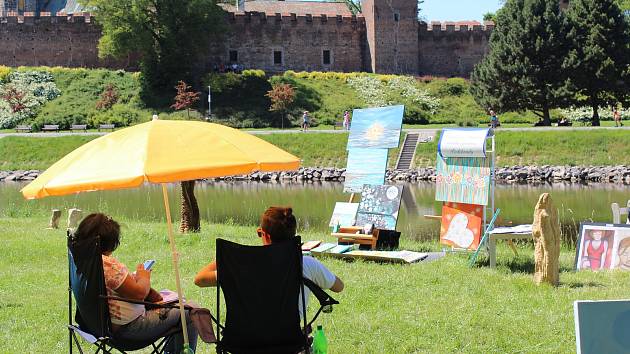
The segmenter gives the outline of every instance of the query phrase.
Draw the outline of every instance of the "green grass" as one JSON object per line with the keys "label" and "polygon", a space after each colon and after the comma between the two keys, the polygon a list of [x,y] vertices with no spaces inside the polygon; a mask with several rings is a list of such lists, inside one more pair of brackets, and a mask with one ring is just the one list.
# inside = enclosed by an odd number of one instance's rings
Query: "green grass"
{"label": "green grass", "polygon": [[0,138],[0,170],[35,169],[43,170],[79,146],[97,137],[98,136],[71,136],[44,138],[18,137],[10,137]]}
{"label": "green grass", "polygon": [[[572,353],[575,347],[572,304],[574,300],[627,298],[627,272],[571,272],[574,251],[565,249],[561,253],[561,285],[557,288],[546,286],[537,287],[532,283],[533,250],[530,244],[519,244],[519,257],[513,256],[507,247],[499,245],[498,268],[494,270],[484,266],[468,269],[466,255],[451,254],[435,262],[410,265],[392,265],[324,259],[324,264],[345,281],[346,289],[335,297],[340,301],[331,314],[323,314],[318,321],[326,329],[331,353]],[[64,230],[45,230],[48,219],[43,216],[26,218],[0,218],[1,239],[3,246],[3,255],[0,259],[0,351],[4,353],[39,353],[62,352],[67,351],[67,261]],[[253,226],[213,225],[203,223],[201,234],[176,236],[178,250],[181,255],[181,272],[186,296],[211,309],[215,307],[215,289],[199,289],[192,284],[192,279],[197,270],[214,258],[215,237],[224,237],[240,243],[254,244],[258,242]],[[122,244],[114,255],[130,267],[149,258],[157,260],[152,277],[152,284],[158,288],[175,288],[164,224],[120,219],[122,226]],[[439,249],[437,244],[416,243],[402,238],[402,248],[414,250]],[[198,353],[214,353],[214,346],[200,344]],[[304,239],[330,239],[327,235],[306,233]]]}

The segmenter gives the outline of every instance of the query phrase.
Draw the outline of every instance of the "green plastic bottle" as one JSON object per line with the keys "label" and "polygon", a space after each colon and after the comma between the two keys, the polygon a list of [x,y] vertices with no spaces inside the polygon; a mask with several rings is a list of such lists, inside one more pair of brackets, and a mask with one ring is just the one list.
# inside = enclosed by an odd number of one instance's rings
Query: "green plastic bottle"
{"label": "green plastic bottle", "polygon": [[318,325],[316,331],[314,335],[313,346],[313,354],[327,354],[328,350],[328,343],[322,325]]}

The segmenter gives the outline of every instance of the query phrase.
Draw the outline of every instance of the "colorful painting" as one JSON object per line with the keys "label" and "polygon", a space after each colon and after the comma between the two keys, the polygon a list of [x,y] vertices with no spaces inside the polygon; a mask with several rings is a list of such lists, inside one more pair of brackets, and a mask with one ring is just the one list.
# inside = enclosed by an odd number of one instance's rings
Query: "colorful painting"
{"label": "colorful painting", "polygon": [[630,225],[622,224],[589,224],[585,223],[581,225],[580,239],[576,257],[576,269],[600,270],[607,269],[615,269],[630,270]]}
{"label": "colorful painting", "polygon": [[437,153],[436,180],[436,200],[439,201],[460,203],[482,205],[487,205],[490,185],[490,158],[482,158],[466,157],[462,158],[452,157],[444,159]]}
{"label": "colorful painting", "polygon": [[628,336],[628,328],[630,328],[630,300],[605,300],[601,301],[574,301],[574,314],[576,337],[576,353],[581,354],[628,354],[630,346],[630,336]]}
{"label": "colorful painting", "polygon": [[396,230],[397,218],[391,215],[386,215],[366,213],[358,212],[357,215],[356,226],[363,226],[367,224],[372,224],[374,228],[382,229],[387,230]]}
{"label": "colorful painting", "polygon": [[330,227],[334,227],[337,225],[344,227],[345,226],[351,226],[355,225],[356,215],[359,207],[359,203],[349,203],[337,202],[334,209],[329,225]]}
{"label": "colorful painting", "polygon": [[476,250],[480,242],[481,234],[481,225],[482,221],[480,216],[479,216],[446,206],[442,207],[442,216],[440,234],[440,240],[441,244],[449,245],[455,248],[460,248],[472,250]]}
{"label": "colorful painting", "polygon": [[364,185],[361,194],[361,200],[359,204],[359,211],[365,213],[388,215],[397,217],[400,206],[403,190],[403,186],[391,185]]}
{"label": "colorful painting", "polygon": [[445,202],[444,205],[445,206],[459,210],[466,213],[472,214],[481,218],[483,217],[483,212],[484,206],[480,205],[471,204],[459,203]]}
{"label": "colorful painting", "polygon": [[397,148],[399,145],[404,109],[403,105],[394,106],[363,109],[356,109],[353,111],[351,128],[348,140],[348,150],[356,148]]}
{"label": "colorful painting", "polygon": [[344,188],[344,192],[349,192],[356,193],[362,191],[363,185],[367,184],[372,185],[382,185],[385,180],[385,174],[387,165],[388,149],[352,149],[348,151],[348,161],[345,178]]}

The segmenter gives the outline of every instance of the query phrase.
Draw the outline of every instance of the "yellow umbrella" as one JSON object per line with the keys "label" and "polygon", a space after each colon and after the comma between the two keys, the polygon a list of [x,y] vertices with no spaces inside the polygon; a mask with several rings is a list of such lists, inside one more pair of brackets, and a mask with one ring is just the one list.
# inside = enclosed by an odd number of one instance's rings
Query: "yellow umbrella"
{"label": "yellow umbrella", "polygon": [[[162,183],[162,187],[178,295],[183,299],[166,187],[165,183],[249,173],[256,171],[281,171],[294,170],[299,167],[299,159],[294,156],[259,138],[225,126],[205,122],[155,120],[116,131],[87,143],[70,153],[54,164],[32,182],[21,190],[25,198],[30,199],[71,194],[85,191],[106,190],[137,187],[146,182]],[[180,307],[184,338],[187,346],[188,342],[183,303]]]}

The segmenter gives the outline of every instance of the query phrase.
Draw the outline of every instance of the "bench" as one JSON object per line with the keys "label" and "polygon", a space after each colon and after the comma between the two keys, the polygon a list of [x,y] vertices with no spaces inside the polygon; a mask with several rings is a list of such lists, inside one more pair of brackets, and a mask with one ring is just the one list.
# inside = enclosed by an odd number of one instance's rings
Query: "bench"
{"label": "bench", "polygon": [[59,125],[45,125],[42,127],[42,131],[59,131]]}
{"label": "bench", "polygon": [[87,132],[87,125],[85,124],[73,124],[70,129],[71,131],[75,131],[82,130],[86,132]]}
{"label": "bench", "polygon": [[18,132],[22,131],[23,132],[31,132],[32,130],[32,126],[30,125],[18,125],[15,127],[15,131]]}
{"label": "bench", "polygon": [[115,129],[115,125],[113,124],[99,124],[98,131],[100,132],[102,130],[106,130],[108,129],[112,131]]}
{"label": "bench", "polygon": [[333,129],[336,130],[338,128],[342,128],[344,127],[343,122],[335,122],[334,125]]}

